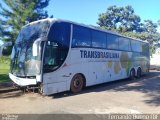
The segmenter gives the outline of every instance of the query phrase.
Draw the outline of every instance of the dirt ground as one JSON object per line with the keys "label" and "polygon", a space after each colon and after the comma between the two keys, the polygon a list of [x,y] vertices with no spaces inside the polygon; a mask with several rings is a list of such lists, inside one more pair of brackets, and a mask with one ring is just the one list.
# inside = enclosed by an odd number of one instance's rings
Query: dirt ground
{"label": "dirt ground", "polygon": [[41,114],[50,113],[97,113],[95,114],[109,113],[160,113],[160,72],[156,71],[152,71],[147,75],[143,76],[141,79],[135,80],[130,80],[128,79],[94,86],[86,88],[82,92],[78,94],[74,94],[67,92],[57,94],[50,96],[42,96],[36,93],[28,93],[24,94],[20,91],[5,93],[0,93],[0,113],[10,113],[14,114],[25,113],[25,114],[30,113],[30,114],[37,113]]}

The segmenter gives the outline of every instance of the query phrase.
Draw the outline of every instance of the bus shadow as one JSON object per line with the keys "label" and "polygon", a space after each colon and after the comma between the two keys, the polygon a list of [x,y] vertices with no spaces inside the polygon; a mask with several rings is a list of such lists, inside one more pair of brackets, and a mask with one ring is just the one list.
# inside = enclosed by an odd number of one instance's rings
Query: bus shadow
{"label": "bus shadow", "polygon": [[14,92],[1,93],[0,94],[0,99],[14,98],[15,98],[19,97],[23,95],[22,91],[12,91]]}
{"label": "bus shadow", "polygon": [[[72,94],[71,92],[67,92],[59,93],[49,96],[55,98],[53,99],[57,99],[61,98],[74,96],[87,93],[95,92],[112,91],[116,92],[123,91],[134,91],[138,92],[145,93],[145,97],[150,99],[146,99],[144,102],[151,105],[158,106],[160,105],[160,72],[156,71],[151,71],[149,74],[145,75],[143,75],[141,79],[129,80],[131,79],[125,79],[117,81],[110,82],[97,85],[85,88],[83,91],[77,94]],[[133,85],[129,85],[133,83],[137,83]]]}
{"label": "bus shadow", "polygon": [[118,86],[114,88],[113,87],[113,91],[117,92],[120,91],[133,91],[140,92],[145,94],[144,96],[145,100],[142,102],[146,102],[144,103],[155,106],[160,106],[160,72],[151,72],[150,74],[143,77],[141,77],[143,78],[139,80],[135,80],[137,81],[135,85],[124,84],[124,85],[118,87]]}
{"label": "bus shadow", "polygon": [[17,88],[14,88],[13,86],[13,82],[3,82],[5,83],[1,83],[0,86],[0,99],[14,98],[22,96],[24,93],[22,92],[23,91]]}

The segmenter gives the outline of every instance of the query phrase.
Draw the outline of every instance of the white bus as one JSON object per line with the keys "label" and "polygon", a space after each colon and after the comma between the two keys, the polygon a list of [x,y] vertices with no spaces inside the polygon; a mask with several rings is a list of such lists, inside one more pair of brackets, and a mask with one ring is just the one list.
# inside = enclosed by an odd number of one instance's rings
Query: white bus
{"label": "white bus", "polygon": [[94,27],[63,20],[55,19],[44,19],[29,24],[23,27],[18,36],[12,51],[11,58],[11,71],[9,75],[10,77],[18,86],[30,88],[39,88],[44,95],[48,95],[64,91],[68,91],[70,90],[74,93],[81,91],[84,87],[117,80],[128,78],[130,77],[132,79],[141,77],[141,75],[149,72],[150,59],[149,54],[149,44],[143,41],[130,38],[119,34]]}

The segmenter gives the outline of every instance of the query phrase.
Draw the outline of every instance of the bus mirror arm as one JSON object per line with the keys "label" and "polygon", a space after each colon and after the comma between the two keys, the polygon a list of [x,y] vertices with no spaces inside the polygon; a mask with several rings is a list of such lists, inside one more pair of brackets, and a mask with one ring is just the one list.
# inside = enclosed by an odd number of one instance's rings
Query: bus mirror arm
{"label": "bus mirror arm", "polygon": [[34,41],[32,48],[33,48],[32,51],[33,56],[38,56],[39,49],[39,45],[40,45],[42,41],[46,41],[48,39],[46,38],[45,38],[41,39],[43,38],[38,38],[38,39]]}

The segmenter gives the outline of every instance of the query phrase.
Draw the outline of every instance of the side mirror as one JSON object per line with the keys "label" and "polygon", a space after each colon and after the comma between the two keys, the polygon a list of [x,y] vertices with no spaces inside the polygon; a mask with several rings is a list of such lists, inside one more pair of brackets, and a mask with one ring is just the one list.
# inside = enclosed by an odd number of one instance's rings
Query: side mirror
{"label": "side mirror", "polygon": [[32,51],[33,56],[38,56],[38,45],[39,43],[38,42],[34,42],[33,44]]}
{"label": "side mirror", "polygon": [[44,38],[38,38],[38,39],[34,41],[32,48],[32,52],[33,56],[38,56],[41,42],[43,41],[47,41],[47,37],[42,37]]}
{"label": "side mirror", "polygon": [[11,59],[13,59],[15,55],[15,49],[13,45],[11,56]]}
{"label": "side mirror", "polygon": [[39,46],[42,40],[43,39],[39,38],[38,39],[34,41],[32,48],[32,52],[33,56],[38,56],[39,48]]}

